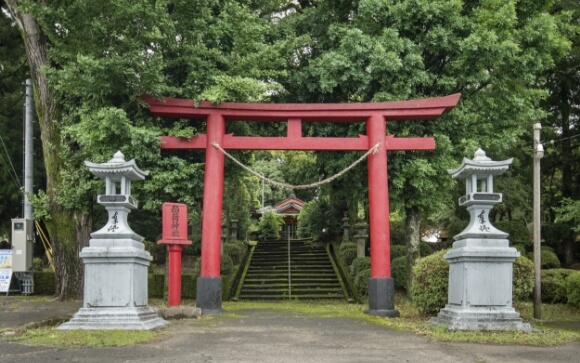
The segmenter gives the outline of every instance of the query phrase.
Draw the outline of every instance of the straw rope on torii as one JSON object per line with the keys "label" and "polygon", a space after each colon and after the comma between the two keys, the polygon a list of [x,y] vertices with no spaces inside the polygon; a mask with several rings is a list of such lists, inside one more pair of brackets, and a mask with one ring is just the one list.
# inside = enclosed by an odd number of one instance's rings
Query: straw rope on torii
{"label": "straw rope on torii", "polygon": [[302,185],[293,185],[272,180],[252,169],[238,160],[222,148],[216,141],[212,141],[211,145],[220,151],[243,169],[272,185],[282,188],[293,190],[298,190],[315,188],[331,182],[345,174],[364,160],[371,154],[376,154],[378,151],[380,146],[380,142],[378,142],[363,155],[347,167],[338,173],[330,177],[318,182]]}

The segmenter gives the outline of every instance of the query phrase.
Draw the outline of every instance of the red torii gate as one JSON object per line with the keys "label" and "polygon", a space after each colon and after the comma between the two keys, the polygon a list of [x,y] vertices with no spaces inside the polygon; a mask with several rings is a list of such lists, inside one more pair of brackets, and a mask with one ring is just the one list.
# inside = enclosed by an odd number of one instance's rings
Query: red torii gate
{"label": "red torii gate", "polygon": [[[220,265],[221,225],[224,173],[224,154],[211,144],[216,141],[223,149],[238,150],[289,150],[366,151],[379,143],[379,152],[368,156],[368,181],[370,237],[371,275],[369,282],[369,314],[385,316],[399,316],[394,307],[394,284],[390,269],[390,234],[387,168],[387,150],[433,150],[435,146],[434,138],[398,138],[386,135],[386,121],[421,120],[433,120],[454,108],[460,97],[460,93],[443,97],[402,101],[367,103],[329,104],[282,104],[226,103],[215,105],[208,102],[170,98],[157,99],[145,97],[151,113],[163,117],[193,119],[206,118],[207,134],[200,134],[190,139],[163,136],[161,149],[206,149],[203,201],[201,275],[198,280],[196,305],[205,313],[222,312]],[[366,122],[367,135],[355,137],[303,137],[302,132],[302,122]],[[253,137],[225,134],[225,121],[251,121],[287,122],[287,137]]]}

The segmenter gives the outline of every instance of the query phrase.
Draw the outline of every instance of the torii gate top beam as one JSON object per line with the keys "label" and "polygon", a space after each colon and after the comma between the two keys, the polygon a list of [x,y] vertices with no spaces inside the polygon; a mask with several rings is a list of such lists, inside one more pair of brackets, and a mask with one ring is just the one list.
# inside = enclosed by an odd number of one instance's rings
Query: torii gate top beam
{"label": "torii gate top beam", "polygon": [[[143,97],[149,105],[151,113],[157,116],[193,119],[206,118],[211,115],[218,116],[227,121],[264,121],[287,122],[287,137],[255,137],[224,135],[222,147],[226,149],[237,150],[340,150],[348,151],[368,150],[369,144],[367,134],[356,137],[302,137],[302,122],[365,122],[371,117],[381,117],[388,121],[411,120],[432,120],[456,106],[461,94],[448,95],[450,96],[417,100],[368,103],[330,104],[273,104],[251,103],[224,103],[217,105],[204,101],[197,103],[192,100],[165,98],[158,100],[148,96]],[[396,138],[392,135],[385,138],[385,150],[431,150],[435,148],[434,138]],[[207,145],[207,136],[203,133],[189,139],[163,136],[162,149],[205,149]]]}
{"label": "torii gate top beam", "polygon": [[308,104],[293,103],[289,104],[241,103],[231,103],[227,102],[216,105],[206,101],[199,101],[171,98],[162,98],[157,100],[149,96],[144,97],[152,114],[164,117],[183,118],[189,119],[204,118],[211,114],[221,114],[226,120],[237,121],[280,121],[284,122],[290,119],[300,119],[307,122],[364,122],[372,115],[381,115],[387,120],[432,120],[449,111],[455,107],[460,97],[460,93],[447,96],[416,100],[394,101],[388,102]]}

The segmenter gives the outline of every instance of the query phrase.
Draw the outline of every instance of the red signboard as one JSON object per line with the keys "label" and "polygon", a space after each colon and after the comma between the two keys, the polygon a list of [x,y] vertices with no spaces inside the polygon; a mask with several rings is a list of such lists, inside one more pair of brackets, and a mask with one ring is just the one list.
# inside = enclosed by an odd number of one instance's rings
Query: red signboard
{"label": "red signboard", "polygon": [[188,245],[193,243],[186,238],[188,238],[187,232],[188,228],[187,219],[187,207],[185,204],[173,203],[163,203],[162,208],[162,240],[158,241],[158,244],[181,244]]}

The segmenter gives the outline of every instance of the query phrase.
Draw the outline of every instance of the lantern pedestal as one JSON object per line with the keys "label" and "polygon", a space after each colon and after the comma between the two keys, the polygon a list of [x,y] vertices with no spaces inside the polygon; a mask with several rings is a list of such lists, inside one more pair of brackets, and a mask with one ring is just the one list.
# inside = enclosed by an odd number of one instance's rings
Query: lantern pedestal
{"label": "lantern pedestal", "polygon": [[482,239],[467,239],[455,242],[453,248],[444,256],[450,265],[448,303],[439,313],[435,321],[440,324],[446,324],[449,330],[510,330],[514,329],[527,331],[531,330],[530,325],[522,322],[520,316],[512,306],[512,286],[513,262],[519,255],[516,249],[510,247],[507,239],[496,240]]}
{"label": "lantern pedestal", "polygon": [[[71,320],[59,326],[58,330],[97,330],[106,329],[129,330],[149,330],[165,326],[167,322],[163,319],[159,318],[156,311],[148,306],[148,267],[152,258],[149,252],[145,251],[142,237],[132,231],[127,222],[127,217],[131,210],[137,208],[137,201],[130,196],[131,180],[143,180],[148,173],[138,169],[134,160],[125,163],[123,153],[117,152],[112,159],[103,164],[85,163],[95,176],[106,180],[106,194],[98,196],[97,201],[107,209],[108,219],[106,226],[91,234],[89,247],[84,247],[80,255],[85,265],[84,284],[84,306],[75,314]],[[120,194],[117,193],[117,186],[120,182]]]}
{"label": "lantern pedestal", "polygon": [[493,161],[479,148],[473,160],[465,159],[460,167],[448,172],[455,178],[466,179],[466,194],[459,199],[459,205],[467,207],[470,214],[470,222],[462,232],[454,237],[453,248],[443,257],[450,263],[449,280],[448,303],[432,321],[437,324],[446,325],[449,330],[515,330],[531,331],[530,325],[522,322],[520,316],[512,306],[512,287],[513,263],[520,254],[515,248],[509,247],[508,234],[497,229],[491,224],[489,213],[493,206],[502,201],[502,195],[493,191],[493,177],[505,173],[513,159],[502,161]]}

